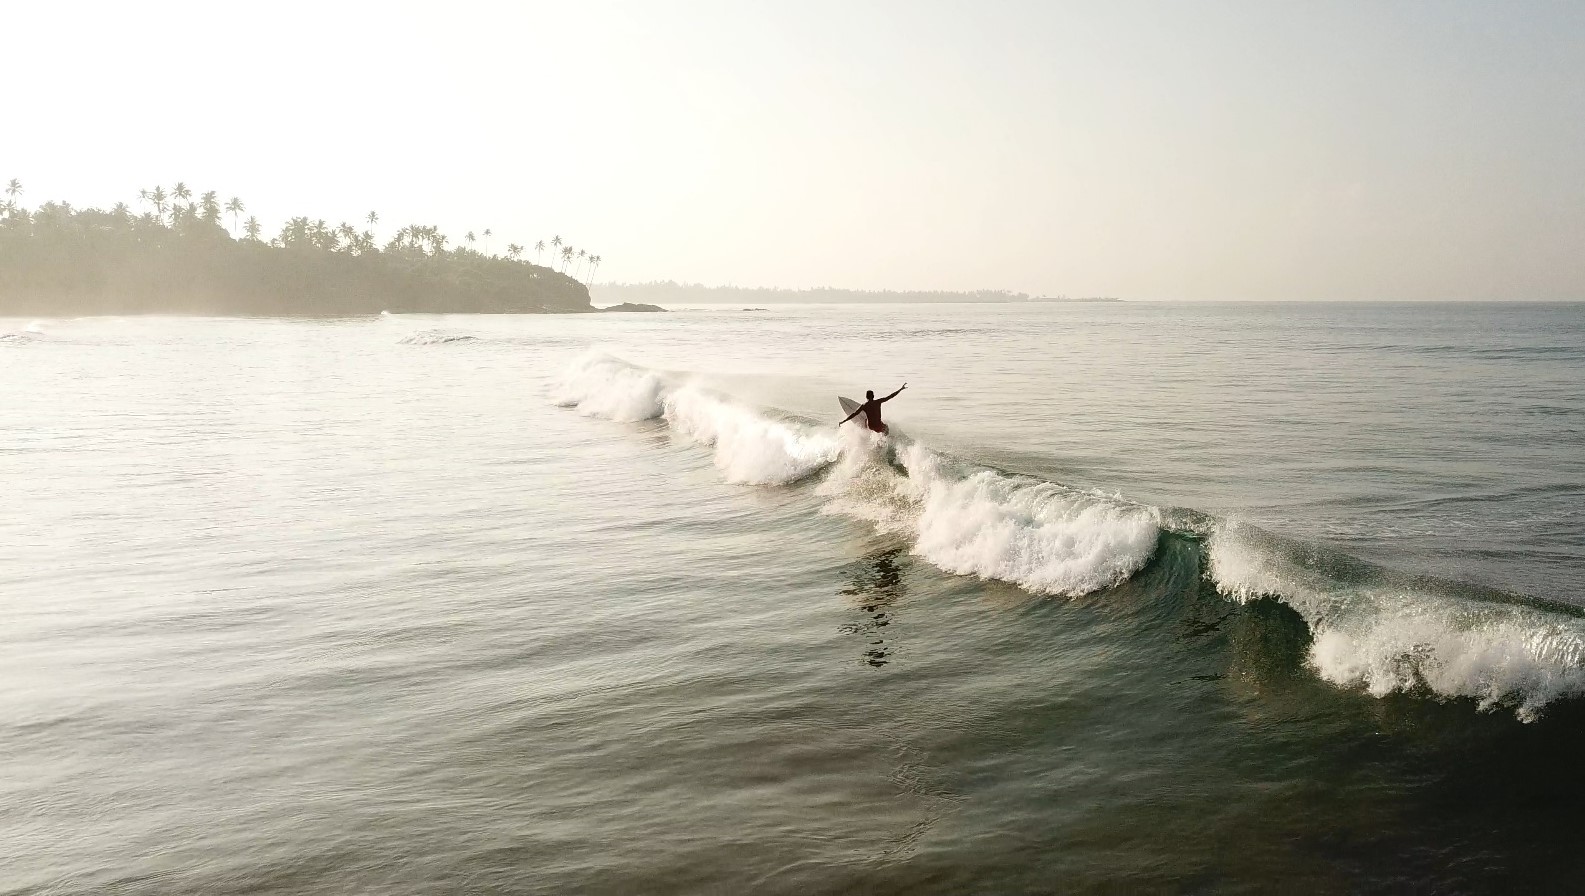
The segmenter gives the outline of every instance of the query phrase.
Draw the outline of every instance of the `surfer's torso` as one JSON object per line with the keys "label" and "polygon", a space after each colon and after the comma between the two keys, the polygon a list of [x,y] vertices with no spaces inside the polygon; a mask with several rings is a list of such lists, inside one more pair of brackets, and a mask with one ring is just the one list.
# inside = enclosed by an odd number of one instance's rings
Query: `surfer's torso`
{"label": "surfer's torso", "polygon": [[879,433],[886,433],[888,429],[881,416],[881,402],[877,400],[870,400],[861,405],[869,430]]}

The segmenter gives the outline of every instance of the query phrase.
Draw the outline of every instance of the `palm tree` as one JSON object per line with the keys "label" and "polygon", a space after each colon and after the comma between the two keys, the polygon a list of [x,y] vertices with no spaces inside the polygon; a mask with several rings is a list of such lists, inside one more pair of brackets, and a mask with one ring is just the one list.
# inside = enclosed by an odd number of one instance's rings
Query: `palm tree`
{"label": "palm tree", "polygon": [[569,246],[564,246],[561,251],[563,262],[562,271],[564,274],[568,263],[570,263],[574,257],[574,249]]}
{"label": "palm tree", "polygon": [[592,284],[594,276],[600,265],[602,260],[601,256],[595,255],[590,256],[591,264],[591,269],[589,275]]}
{"label": "palm tree", "polygon": [[557,235],[552,238],[551,244],[553,260],[558,253],[563,243],[561,236]]}
{"label": "palm tree", "polygon": [[233,197],[225,204],[225,211],[233,215],[233,233],[237,228],[238,217],[241,212],[246,210],[243,201],[238,197]]}
{"label": "palm tree", "polygon": [[244,231],[247,237],[251,240],[257,241],[262,229],[261,225],[255,216],[251,216],[244,226]]}
{"label": "palm tree", "polygon": [[139,201],[145,203],[150,202],[150,192],[146,189],[139,189]]}
{"label": "palm tree", "polygon": [[489,240],[492,235],[492,229],[486,228],[482,233],[484,244],[485,255],[489,255]]}
{"label": "palm tree", "polygon": [[371,210],[367,215],[365,220],[367,221],[370,226],[371,231],[377,224],[379,220],[379,217],[376,211]]}
{"label": "palm tree", "polygon": [[112,210],[112,214],[116,215],[118,218],[125,219],[129,216],[129,208],[125,202],[117,202]]}
{"label": "palm tree", "polygon": [[507,255],[509,259],[516,261],[523,251],[523,247],[515,243],[511,243],[507,248]]}
{"label": "palm tree", "polygon": [[471,248],[472,245],[475,241],[475,235],[473,231],[468,231],[464,238]]}
{"label": "palm tree", "polygon": [[191,192],[184,182],[178,182],[174,185],[172,193],[173,199],[178,199],[190,203],[191,196]]}
{"label": "palm tree", "polygon": [[546,247],[545,241],[541,240],[535,244],[534,249],[536,253],[536,263],[537,265],[540,261],[542,254]]}
{"label": "palm tree", "polygon": [[204,221],[209,224],[217,225],[221,212],[221,208],[216,191],[207,191],[201,196],[200,204]]}
{"label": "palm tree", "polygon": [[168,198],[162,186],[157,185],[155,189],[149,194],[150,201],[154,203],[157,212],[163,223],[165,206]]}
{"label": "palm tree", "polygon": [[8,183],[5,190],[7,195],[13,203],[24,192],[22,183],[16,178],[11,178]]}

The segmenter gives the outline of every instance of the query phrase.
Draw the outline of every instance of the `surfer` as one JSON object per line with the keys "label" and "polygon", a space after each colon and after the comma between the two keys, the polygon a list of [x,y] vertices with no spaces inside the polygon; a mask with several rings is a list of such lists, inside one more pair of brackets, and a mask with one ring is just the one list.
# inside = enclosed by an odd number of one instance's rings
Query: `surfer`
{"label": "surfer", "polygon": [[872,431],[883,434],[890,430],[882,420],[880,405],[896,397],[908,386],[905,382],[897,391],[877,400],[872,389],[866,391],[866,401],[851,412],[839,425],[847,422],[862,413],[865,415],[868,428]]}

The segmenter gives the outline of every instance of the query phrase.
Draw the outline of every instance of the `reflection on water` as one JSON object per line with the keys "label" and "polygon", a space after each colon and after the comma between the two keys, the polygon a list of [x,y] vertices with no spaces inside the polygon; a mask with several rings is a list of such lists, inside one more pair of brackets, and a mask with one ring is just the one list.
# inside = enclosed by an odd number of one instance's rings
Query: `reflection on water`
{"label": "reflection on water", "polygon": [[862,621],[843,625],[838,630],[864,638],[866,643],[861,661],[875,668],[888,664],[892,650],[881,630],[892,623],[890,609],[893,603],[906,594],[906,589],[898,559],[903,552],[903,547],[897,546],[871,553],[851,567],[851,584],[838,593],[854,597],[863,616]]}

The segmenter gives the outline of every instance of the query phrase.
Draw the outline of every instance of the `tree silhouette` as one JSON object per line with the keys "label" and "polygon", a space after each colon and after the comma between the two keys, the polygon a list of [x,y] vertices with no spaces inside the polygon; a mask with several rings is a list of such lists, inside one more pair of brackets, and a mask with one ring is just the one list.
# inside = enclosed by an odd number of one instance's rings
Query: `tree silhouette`
{"label": "tree silhouette", "polygon": [[538,263],[546,247],[546,241],[540,240],[533,246],[536,253],[536,263]]}
{"label": "tree silhouette", "polygon": [[22,183],[16,178],[11,178],[7,184],[5,192],[9,198],[14,204],[18,197],[24,192]]}
{"label": "tree silhouette", "polygon": [[511,243],[507,248],[507,255],[509,259],[516,261],[523,251],[523,247],[515,243]]}
{"label": "tree silhouette", "polygon": [[233,232],[237,231],[237,223],[239,214],[246,210],[243,201],[238,197],[233,196],[225,205],[225,211],[233,215]]}
{"label": "tree silhouette", "polygon": [[180,200],[190,205],[191,192],[184,182],[177,182],[174,186],[172,191],[173,203],[174,208],[174,200]]}
{"label": "tree silhouette", "polygon": [[165,207],[168,198],[162,186],[157,185],[155,189],[150,193],[150,200],[155,206],[160,219],[163,220]]}
{"label": "tree silhouette", "polygon": [[262,226],[255,216],[250,216],[244,227],[244,231],[248,239],[254,241],[258,241],[262,230]]}
{"label": "tree silhouette", "polygon": [[487,256],[489,253],[489,240],[492,235],[492,229],[486,228],[482,233],[484,244],[484,251]]}
{"label": "tree silhouette", "polygon": [[207,224],[218,224],[221,213],[221,208],[216,191],[206,191],[202,196],[199,204],[202,212],[202,220]]}

